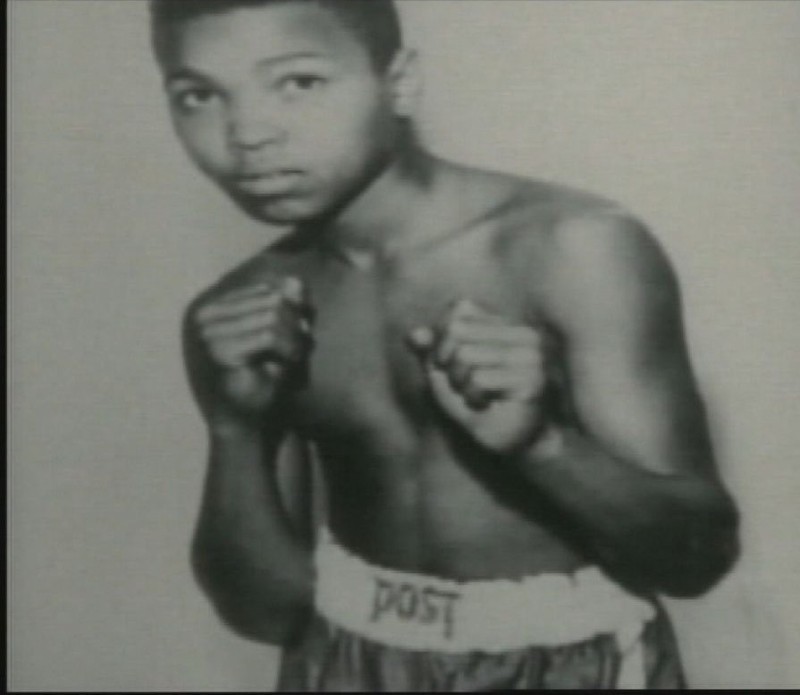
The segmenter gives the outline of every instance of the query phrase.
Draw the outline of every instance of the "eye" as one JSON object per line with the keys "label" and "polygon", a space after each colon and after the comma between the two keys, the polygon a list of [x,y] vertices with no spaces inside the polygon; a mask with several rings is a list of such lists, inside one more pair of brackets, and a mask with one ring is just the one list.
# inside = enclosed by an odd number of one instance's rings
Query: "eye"
{"label": "eye", "polygon": [[324,77],[318,74],[302,73],[289,75],[280,80],[279,84],[279,88],[282,93],[290,96],[307,94],[318,90],[327,84],[328,80]]}
{"label": "eye", "polygon": [[186,88],[175,92],[172,97],[174,103],[181,111],[188,112],[193,112],[204,108],[211,104],[216,98],[217,94],[213,89],[200,87],[194,88]]}

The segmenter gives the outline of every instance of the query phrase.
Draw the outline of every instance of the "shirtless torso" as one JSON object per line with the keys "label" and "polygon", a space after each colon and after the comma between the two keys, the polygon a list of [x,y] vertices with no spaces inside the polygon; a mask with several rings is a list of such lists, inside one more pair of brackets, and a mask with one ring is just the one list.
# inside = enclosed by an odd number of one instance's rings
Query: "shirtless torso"
{"label": "shirtless torso", "polygon": [[[202,407],[204,346],[193,338],[192,319],[206,308],[257,285],[292,277],[302,282],[312,313],[313,347],[301,357],[303,379],[289,379],[264,424],[279,417],[282,432],[266,451],[287,435],[315,448],[321,462],[327,500],[327,524],[348,549],[376,565],[458,580],[508,578],[570,572],[598,561],[638,590],[696,594],[731,558],[732,547],[716,541],[716,522],[700,528],[689,514],[681,517],[696,535],[701,528],[710,538],[696,537],[685,564],[675,579],[669,572],[675,552],[683,552],[687,532],[667,512],[696,505],[727,518],[728,501],[715,476],[703,411],[688,361],[673,276],[654,240],[613,203],[575,190],[469,169],[432,159],[435,179],[419,212],[409,212],[407,229],[388,231],[379,252],[361,253],[330,244],[327,235],[287,237],[233,272],[198,299],[188,313],[187,358]],[[511,325],[526,326],[542,335],[547,386],[542,392],[543,419],[578,435],[574,445],[544,466],[513,463],[480,445],[440,407],[409,338],[416,327],[435,325],[454,303],[465,298],[500,315]],[[241,528],[239,519],[260,519],[264,538],[277,531],[262,498],[235,499],[209,485],[214,496],[205,505],[197,536],[207,548],[212,529]],[[314,590],[306,556],[279,543],[270,548],[256,532],[245,536],[256,559],[256,582],[283,566],[302,604]],[[307,488],[291,482],[282,489],[306,491],[283,499],[297,530],[307,526],[296,510],[307,510]],[[287,466],[290,478],[304,466],[295,459]],[[215,454],[212,445],[213,461],[243,454]]]}
{"label": "shirtless torso", "polygon": [[[459,579],[521,576],[547,571],[568,571],[586,563],[534,506],[516,504],[512,472],[500,469],[477,448],[452,435],[445,415],[432,402],[419,361],[407,339],[415,326],[433,324],[453,302],[464,296],[488,307],[500,307],[509,318],[524,324],[541,318],[541,307],[535,291],[536,264],[545,262],[547,229],[567,194],[498,177],[483,212],[456,228],[420,237],[390,258],[353,261],[319,248],[291,258],[289,269],[307,282],[316,312],[315,343],[307,386],[294,394],[289,405],[295,432],[318,447],[327,486],[331,529],[349,548],[378,564]],[[524,264],[513,261],[524,245]]]}

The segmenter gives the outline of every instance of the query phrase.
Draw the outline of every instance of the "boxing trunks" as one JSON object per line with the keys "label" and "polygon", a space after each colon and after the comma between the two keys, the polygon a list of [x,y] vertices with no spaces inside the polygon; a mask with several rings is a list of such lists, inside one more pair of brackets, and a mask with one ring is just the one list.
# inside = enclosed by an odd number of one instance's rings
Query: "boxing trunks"
{"label": "boxing trunks", "polygon": [[545,574],[519,580],[455,581],[374,566],[346,550],[323,528],[315,555],[317,578],[314,616],[301,642],[285,652],[278,684],[280,691],[464,691],[514,689],[582,688],[683,688],[685,684],[674,635],[662,608],[656,603],[628,593],[595,567],[582,569],[572,574]]}

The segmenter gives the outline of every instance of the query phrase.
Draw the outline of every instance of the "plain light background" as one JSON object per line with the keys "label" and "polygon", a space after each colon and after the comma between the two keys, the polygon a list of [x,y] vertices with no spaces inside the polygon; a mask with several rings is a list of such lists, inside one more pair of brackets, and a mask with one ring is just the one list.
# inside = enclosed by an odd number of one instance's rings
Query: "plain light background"
{"label": "plain light background", "polygon": [[[14,0],[11,8],[11,349],[9,518],[10,580],[10,688],[17,690],[268,690],[274,681],[275,651],[240,639],[221,626],[189,575],[188,548],[203,477],[205,434],[185,386],[177,329],[183,305],[216,276],[271,240],[273,232],[246,220],[191,169],[171,135],[154,65],[148,51],[145,5],[139,0]],[[733,574],[704,599],[671,603],[693,686],[800,686],[799,482],[800,220],[800,3],[775,2],[405,2],[410,42],[421,49],[428,83],[420,117],[433,148],[461,160],[561,181],[614,197],[646,219],[666,246],[681,275],[693,357],[712,412],[724,473],[744,513],[744,556]]]}

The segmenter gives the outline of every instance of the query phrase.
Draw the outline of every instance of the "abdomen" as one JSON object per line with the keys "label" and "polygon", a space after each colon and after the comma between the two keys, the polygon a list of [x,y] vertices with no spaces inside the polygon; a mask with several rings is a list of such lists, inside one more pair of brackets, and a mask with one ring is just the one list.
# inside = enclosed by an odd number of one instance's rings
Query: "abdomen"
{"label": "abdomen", "polygon": [[547,572],[569,572],[587,564],[569,540],[569,534],[553,511],[538,503],[535,493],[514,477],[511,467],[497,469],[498,461],[489,461],[474,452],[455,452],[443,434],[433,430],[401,447],[398,442],[378,447],[365,443],[321,448],[329,498],[329,523],[336,537],[353,552],[378,565],[461,580],[522,577]]}

